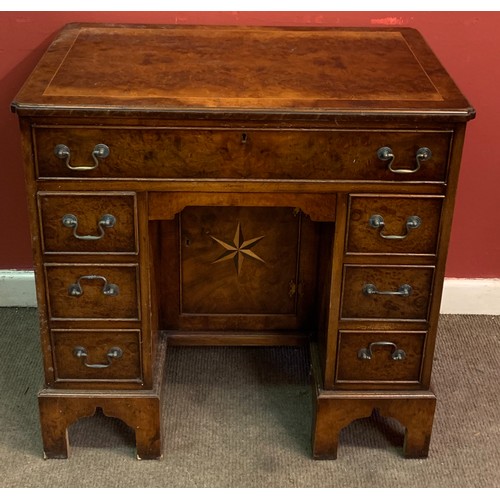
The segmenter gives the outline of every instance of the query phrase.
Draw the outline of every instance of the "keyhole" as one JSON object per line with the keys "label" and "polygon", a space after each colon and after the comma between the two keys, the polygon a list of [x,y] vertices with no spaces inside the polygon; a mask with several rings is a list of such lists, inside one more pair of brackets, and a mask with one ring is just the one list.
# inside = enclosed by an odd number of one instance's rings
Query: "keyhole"
{"label": "keyhole", "polygon": [[241,140],[242,144],[245,144],[247,142],[247,138],[248,138],[246,133],[242,133]]}

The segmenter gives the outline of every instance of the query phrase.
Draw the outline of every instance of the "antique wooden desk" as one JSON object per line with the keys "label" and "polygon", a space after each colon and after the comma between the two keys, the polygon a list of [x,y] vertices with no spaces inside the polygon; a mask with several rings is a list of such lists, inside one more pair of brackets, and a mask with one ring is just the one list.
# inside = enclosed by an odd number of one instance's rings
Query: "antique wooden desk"
{"label": "antique wooden desk", "polygon": [[412,29],[337,29],[87,25],[73,24],[62,29],[12,104],[20,119],[29,203],[45,377],[39,400],[45,457],[68,457],[67,427],[100,407],[106,415],[120,418],[136,431],[137,457],[150,459],[162,456],[160,394],[167,345],[310,345],[313,382],[312,450],[315,458],[336,458],[339,429],[377,409],[406,426],[405,456],[427,456],[436,398],[429,385],[454,200],[466,123],[475,113],[421,37]]}

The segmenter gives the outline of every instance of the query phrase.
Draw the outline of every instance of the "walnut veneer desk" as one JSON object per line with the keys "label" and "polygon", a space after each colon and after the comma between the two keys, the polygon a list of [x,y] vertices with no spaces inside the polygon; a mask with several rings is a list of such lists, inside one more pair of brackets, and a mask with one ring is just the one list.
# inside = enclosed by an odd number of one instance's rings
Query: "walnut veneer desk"
{"label": "walnut veneer desk", "polygon": [[311,447],[316,458],[335,458],[340,428],[376,409],[406,426],[405,456],[422,457],[428,453],[435,403],[430,380],[447,249],[466,123],[475,113],[418,33],[410,29],[329,29],[87,25],[73,24],[62,29],[12,104],[20,119],[31,221],[45,378],[39,400],[45,456],[52,458],[68,456],[67,426],[101,407],[106,415],[120,418],[135,430],[138,458],[161,457],[160,392],[167,345],[311,345],[314,416]]}

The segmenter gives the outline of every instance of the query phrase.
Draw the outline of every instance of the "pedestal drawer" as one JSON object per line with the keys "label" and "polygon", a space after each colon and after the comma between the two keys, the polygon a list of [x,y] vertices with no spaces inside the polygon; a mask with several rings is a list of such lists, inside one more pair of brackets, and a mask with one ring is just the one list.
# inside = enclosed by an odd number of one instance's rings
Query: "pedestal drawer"
{"label": "pedestal drawer", "polygon": [[45,253],[123,253],[132,254],[137,253],[136,216],[136,199],[135,194],[99,193],[98,195],[85,193],[51,193],[43,192],[38,194],[38,199],[41,221],[43,249]]}
{"label": "pedestal drawer", "polygon": [[422,196],[402,196],[366,195],[360,196],[350,195],[348,230],[346,248],[347,253],[356,254],[420,254],[435,255],[440,224],[442,197]]}
{"label": "pedestal drawer", "polygon": [[132,264],[120,265],[100,265],[60,264],[46,264],[46,275],[50,315],[51,319],[139,319],[138,266]]}
{"label": "pedestal drawer", "polygon": [[427,320],[433,278],[434,268],[430,266],[379,266],[345,265],[344,272],[343,293],[341,315],[341,319],[374,319],[385,320],[390,319]]}
{"label": "pedestal drawer", "polygon": [[38,127],[34,128],[38,177],[128,178],[265,179],[310,179],[416,181],[444,182],[446,179],[451,133],[447,131],[319,130],[220,129],[159,128],[67,127]]}
{"label": "pedestal drawer", "polygon": [[56,330],[51,331],[51,337],[55,377],[56,381],[86,380],[91,381],[137,381],[142,378],[140,348],[140,330]]}
{"label": "pedestal drawer", "polygon": [[390,331],[383,332],[375,331],[366,332],[352,331],[340,331],[337,364],[336,383],[349,382],[418,382],[420,378],[421,368],[426,332]]}

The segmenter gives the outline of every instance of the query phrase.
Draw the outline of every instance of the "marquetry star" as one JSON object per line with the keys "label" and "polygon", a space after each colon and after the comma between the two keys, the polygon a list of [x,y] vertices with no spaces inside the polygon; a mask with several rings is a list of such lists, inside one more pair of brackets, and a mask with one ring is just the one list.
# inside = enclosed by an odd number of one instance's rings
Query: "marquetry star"
{"label": "marquetry star", "polygon": [[216,263],[233,259],[238,277],[240,275],[244,258],[246,257],[266,263],[266,262],[251,250],[264,236],[246,240],[244,238],[240,223],[238,222],[234,238],[232,243],[228,243],[210,235],[211,238],[222,246],[226,251],[212,263]]}

